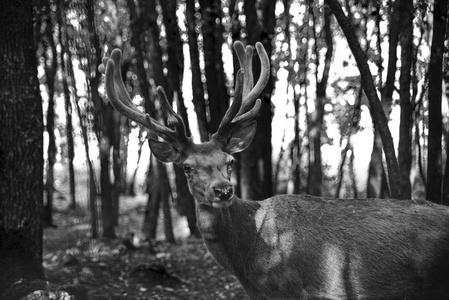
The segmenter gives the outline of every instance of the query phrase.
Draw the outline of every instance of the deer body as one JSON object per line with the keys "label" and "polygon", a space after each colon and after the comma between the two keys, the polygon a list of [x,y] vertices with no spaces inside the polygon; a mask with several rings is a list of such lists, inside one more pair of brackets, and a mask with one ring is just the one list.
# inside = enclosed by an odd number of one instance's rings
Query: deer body
{"label": "deer body", "polygon": [[360,200],[333,200],[303,195],[281,195],[261,201],[236,200],[227,208],[218,209],[200,204],[198,208],[198,223],[206,245],[218,262],[237,277],[249,295],[256,299],[446,299],[449,295],[449,209],[427,202],[370,199]]}
{"label": "deer body", "polygon": [[376,199],[354,200],[334,200],[303,195],[280,195],[261,201],[242,200],[236,197],[231,177],[234,161],[232,154],[244,150],[251,142],[256,129],[255,119],[262,103],[257,98],[269,79],[269,59],[261,43],[255,45],[261,61],[261,75],[254,87],[251,69],[253,48],[249,46],[245,49],[239,41],[234,46],[242,68],[237,73],[234,100],[222,120],[217,131],[207,143],[195,144],[185,133],[185,127],[182,118],[173,111],[162,88],[158,88],[160,105],[166,117],[166,126],[138,110],[132,102],[124,86],[119,67],[122,52],[116,49],[112,52],[111,58],[105,57],[99,69],[105,74],[107,94],[113,106],[124,115],[141,124],[161,138],[149,140],[151,151],[161,162],[171,162],[184,169],[190,191],[196,202],[198,225],[208,249],[218,262],[237,277],[250,297],[254,299],[358,299],[374,300],[449,299],[449,208],[423,201],[385,200]]}

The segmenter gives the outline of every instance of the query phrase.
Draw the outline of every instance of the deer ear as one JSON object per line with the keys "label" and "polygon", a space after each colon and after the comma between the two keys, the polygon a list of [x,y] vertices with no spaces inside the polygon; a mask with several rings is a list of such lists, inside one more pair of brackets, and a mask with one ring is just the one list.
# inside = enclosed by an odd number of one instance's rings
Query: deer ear
{"label": "deer ear", "polygon": [[224,149],[224,151],[231,154],[243,151],[249,146],[253,138],[256,131],[257,125],[256,121],[252,121],[249,125],[239,128],[233,131],[230,136]]}
{"label": "deer ear", "polygon": [[159,161],[166,163],[171,162],[178,163],[181,159],[182,155],[181,154],[174,146],[167,142],[155,140],[150,138],[149,141],[149,145],[152,152]]}

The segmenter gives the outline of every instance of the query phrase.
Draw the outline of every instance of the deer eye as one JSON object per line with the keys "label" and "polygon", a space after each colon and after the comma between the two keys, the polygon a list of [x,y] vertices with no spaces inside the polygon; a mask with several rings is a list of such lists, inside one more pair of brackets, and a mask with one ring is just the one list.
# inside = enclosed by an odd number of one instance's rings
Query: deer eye
{"label": "deer eye", "polygon": [[190,165],[186,164],[184,166],[183,164],[183,169],[186,174],[188,174],[192,171],[192,167]]}

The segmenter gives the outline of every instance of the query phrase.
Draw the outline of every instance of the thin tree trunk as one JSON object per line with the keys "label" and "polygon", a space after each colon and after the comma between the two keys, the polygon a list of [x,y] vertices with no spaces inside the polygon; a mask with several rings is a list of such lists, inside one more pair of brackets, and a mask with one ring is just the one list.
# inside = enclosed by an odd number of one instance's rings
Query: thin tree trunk
{"label": "thin tree trunk", "polygon": [[[75,103],[78,115],[80,122],[81,130],[86,158],[86,162],[88,166],[89,182],[89,207],[91,216],[90,220],[91,230],[91,238],[96,239],[98,238],[98,219],[96,199],[97,199],[97,190],[95,180],[95,172],[90,158],[89,149],[89,144],[88,137],[87,128],[83,121],[83,118],[79,104],[78,98],[77,100],[76,98]],[[74,83],[73,71],[70,71],[69,73]],[[71,64],[71,60],[69,60],[69,64]],[[76,95],[76,89],[75,92]]]}
{"label": "thin tree trunk", "polygon": [[[400,0],[395,0],[393,4],[393,9],[390,14],[389,33],[388,32],[389,45],[387,75],[386,80],[381,92],[382,104],[388,120],[391,113],[392,101],[392,96],[394,91],[396,78],[397,62],[397,51],[396,51],[399,40],[400,19],[400,10],[399,8]],[[367,187],[367,198],[379,198],[383,194],[389,196],[388,185],[382,184],[385,171],[384,172],[382,153],[382,140],[378,131],[375,126],[374,131],[374,136],[372,152],[369,167]]]}
{"label": "thin tree trunk", "polygon": [[45,53],[51,53],[50,56],[45,59],[51,61],[50,65],[45,65],[45,71],[48,89],[48,103],[46,129],[48,134],[48,148],[47,152],[48,160],[46,184],[45,188],[47,201],[44,210],[43,221],[46,226],[53,226],[52,212],[53,208],[54,182],[54,165],[56,161],[56,156],[55,127],[55,112],[54,107],[55,103],[54,99],[55,91],[55,78],[57,66],[57,56],[56,45],[52,33],[52,27],[49,23],[46,28],[46,40],[48,43],[49,47],[44,50]]}
{"label": "thin tree trunk", "polygon": [[195,16],[195,0],[186,0],[186,26],[188,30],[188,37],[190,60],[192,75],[192,88],[194,108],[197,116],[201,142],[209,141],[209,129],[206,112],[206,105],[204,97],[204,89],[201,77],[202,75],[200,67],[200,64],[197,33],[196,28],[197,22]]}
{"label": "thin tree trunk", "polygon": [[[312,141],[309,141],[311,145],[312,164],[309,167],[308,189],[308,193],[317,196],[321,195],[322,177],[321,137],[323,127],[324,115],[324,106],[326,102],[326,91],[329,75],[329,71],[333,53],[333,41],[331,27],[331,13],[328,9],[324,9],[324,37],[327,50],[326,51],[324,63],[324,68],[322,77],[319,81],[317,75],[316,94],[316,106],[312,117],[311,124],[312,128],[308,128],[314,133],[312,136]],[[319,55],[317,46],[318,42],[315,37],[315,52],[317,59],[317,65],[319,61]],[[313,4],[309,2],[309,8],[311,12],[311,15],[314,19],[313,8]],[[317,29],[313,28],[314,32]]]}
{"label": "thin tree trunk", "polygon": [[89,177],[88,186],[89,191],[88,196],[88,202],[90,211],[91,239],[97,239],[99,235],[98,230],[98,224],[97,201],[97,185],[95,181],[95,173],[90,156],[88,133],[88,130],[86,124],[86,115],[83,116],[79,105],[79,99],[77,94],[77,90],[75,82],[75,78],[73,70],[71,54],[69,50],[68,55],[68,60],[67,65],[68,75],[72,84],[73,90],[74,88],[75,101],[74,101],[78,117],[80,121],[81,132],[86,158],[86,163],[88,167],[88,173]]}
{"label": "thin tree trunk", "polygon": [[161,200],[161,192],[162,184],[159,183],[159,174],[157,165],[158,163],[154,156],[151,154],[150,161],[148,170],[147,183],[147,188],[148,200],[143,222],[142,231],[146,237],[151,239],[155,239],[156,237],[158,219]]}
{"label": "thin tree trunk", "polygon": [[347,39],[350,48],[355,58],[361,75],[362,85],[370,105],[370,111],[373,122],[380,134],[382,141],[389,173],[389,181],[391,196],[395,198],[402,198],[400,189],[399,178],[399,169],[392,137],[388,126],[388,122],[381,103],[378,97],[377,93],[368,64],[365,54],[361,48],[354,30],[348,19],[345,15],[338,0],[325,0],[325,2],[331,9],[335,16]]}
{"label": "thin tree trunk", "polygon": [[66,113],[66,132],[68,156],[69,181],[70,195],[70,208],[74,209],[76,206],[75,179],[73,160],[74,160],[74,144],[73,135],[72,112],[72,108],[70,100],[70,93],[67,81],[67,75],[65,55],[68,51],[67,42],[67,38],[65,30],[66,26],[65,7],[64,0],[59,0],[57,11],[57,17],[59,25],[59,30],[58,34],[61,45],[61,49],[59,57],[62,75],[62,79],[64,99],[64,105]]}
{"label": "thin tree trunk", "polygon": [[442,111],[442,73],[443,57],[447,17],[448,17],[447,8],[447,0],[435,0],[433,9],[434,15],[433,31],[430,60],[428,69],[429,77],[429,90],[428,92],[429,106],[428,128],[429,132],[428,140],[427,189],[426,199],[438,203],[442,203]]}
{"label": "thin tree trunk", "polygon": [[112,118],[113,118],[113,131],[111,135],[112,139],[112,165],[114,177],[114,181],[112,185],[112,215],[113,221],[115,226],[118,226],[119,214],[119,205],[120,195],[122,191],[121,185],[122,179],[122,160],[120,156],[121,128],[121,115],[118,111],[114,110]]}
{"label": "thin tree trunk", "polygon": [[411,80],[411,72],[413,49],[413,3],[408,0],[401,0],[401,5],[400,7],[401,11],[402,29],[400,34],[401,52],[400,90],[400,105],[401,109],[400,122],[400,132],[398,150],[398,160],[400,172],[400,180],[402,196],[405,199],[411,199],[411,186],[410,175],[412,159],[412,155],[411,151],[412,147],[412,134],[413,108],[411,102],[410,90]]}

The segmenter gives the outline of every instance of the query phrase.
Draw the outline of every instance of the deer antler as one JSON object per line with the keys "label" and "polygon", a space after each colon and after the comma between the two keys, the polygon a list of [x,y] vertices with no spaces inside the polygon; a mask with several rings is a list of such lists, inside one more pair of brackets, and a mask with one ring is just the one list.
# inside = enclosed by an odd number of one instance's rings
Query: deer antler
{"label": "deer antler", "polygon": [[186,136],[184,123],[181,117],[174,112],[162,87],[157,87],[158,96],[163,111],[167,120],[168,127],[163,125],[146,113],[141,112],[132,102],[125,88],[119,67],[121,62],[122,54],[119,49],[114,49],[109,57],[103,57],[102,63],[99,67],[99,71],[105,75],[105,85],[107,94],[111,103],[115,109],[128,118],[135,121],[144,126],[154,133],[173,145],[176,149],[181,150],[191,143],[191,139]]}
{"label": "deer antler", "polygon": [[235,41],[234,46],[241,68],[237,73],[235,88],[235,97],[234,101],[227,111],[221,122],[217,131],[213,136],[214,140],[225,141],[230,135],[234,131],[250,125],[254,120],[261,106],[261,100],[257,98],[266,86],[270,76],[269,59],[267,54],[263,46],[260,42],[256,43],[256,48],[261,64],[261,71],[260,76],[255,86],[253,82],[252,62],[253,50],[253,46],[247,46],[246,49],[240,41]]}

